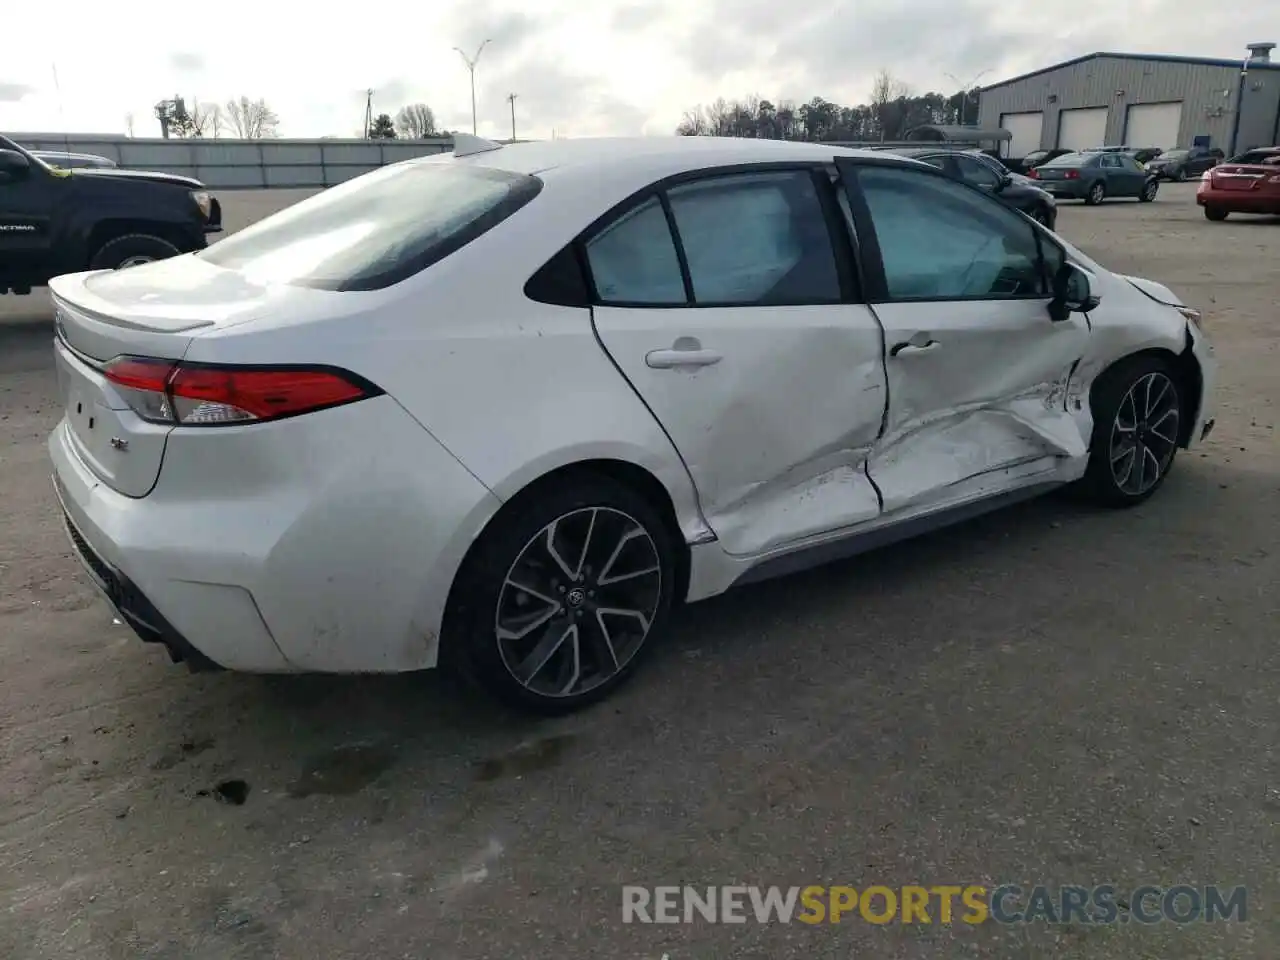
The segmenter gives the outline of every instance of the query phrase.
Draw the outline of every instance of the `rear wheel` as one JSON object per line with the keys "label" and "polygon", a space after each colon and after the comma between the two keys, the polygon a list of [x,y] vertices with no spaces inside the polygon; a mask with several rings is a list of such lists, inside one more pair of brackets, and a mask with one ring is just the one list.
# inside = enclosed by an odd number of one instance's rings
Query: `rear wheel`
{"label": "rear wheel", "polygon": [[1148,499],[1163,483],[1175,460],[1182,423],[1181,395],[1176,371],[1163,358],[1147,355],[1120,362],[1102,375],[1092,393],[1091,404],[1094,420],[1088,468],[1080,486],[1083,493],[1102,506],[1132,507]]}
{"label": "rear wheel", "polygon": [[1206,205],[1204,208],[1204,215],[1208,220],[1217,222],[1224,221],[1228,216],[1228,211],[1216,206]]}
{"label": "rear wheel", "polygon": [[660,637],[668,618],[675,590],[675,540],[657,511],[631,488],[605,477],[584,473],[553,487],[539,488],[509,503],[469,557],[451,601],[444,637],[445,655],[491,694],[517,708],[548,715],[568,713],[604,698],[631,676],[656,635]]}
{"label": "rear wheel", "polygon": [[1102,181],[1098,181],[1090,186],[1085,198],[1085,203],[1089,205],[1097,205],[1102,203],[1106,195],[1106,187]]}
{"label": "rear wheel", "polygon": [[106,241],[90,259],[90,269],[122,269],[172,257],[180,253],[179,249],[167,240],[153,235],[143,234],[130,234]]}
{"label": "rear wheel", "polygon": [[1139,198],[1140,202],[1152,202],[1156,197],[1158,190],[1158,184],[1153,178],[1145,183],[1140,193]]}

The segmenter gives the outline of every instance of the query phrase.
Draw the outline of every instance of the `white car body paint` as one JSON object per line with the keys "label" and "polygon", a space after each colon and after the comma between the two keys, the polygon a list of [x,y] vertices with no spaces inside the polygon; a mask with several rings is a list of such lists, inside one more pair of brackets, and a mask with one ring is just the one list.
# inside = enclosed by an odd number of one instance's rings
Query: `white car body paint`
{"label": "white car body paint", "polygon": [[[1024,491],[1077,479],[1087,467],[1091,382],[1117,359],[1148,348],[1181,354],[1190,335],[1206,386],[1192,441],[1206,419],[1214,365],[1207,342],[1158,284],[1117,277],[1059,238],[1071,260],[1087,272],[1101,306],[1055,325],[1034,301],[662,310],[552,306],[530,300],[522,290],[531,274],[608,210],[660,178],[727,164],[884,156],[812,144],[656,138],[521,144],[457,159],[447,155],[408,163],[465,164],[539,175],[543,192],[497,227],[425,270],[381,290],[339,293],[264,283],[189,255],[121,272],[67,275],[50,283],[59,313],[59,370],[67,413],[48,443],[69,522],[100,559],[129,578],[194,646],[228,668],[256,671],[394,672],[435,666],[450,587],[469,548],[506,501],[551,470],[587,460],[615,460],[645,470],[666,489],[690,556],[689,601],[715,595],[774,561]],[[94,366],[122,353],[219,364],[324,364],[352,371],[385,390],[385,395],[287,420],[214,429],[157,427],[140,420]],[[696,371],[652,369],[644,357],[690,336],[725,359]],[[924,331],[938,348],[885,357],[887,338]],[[95,410],[126,449],[106,445],[78,419]]]}

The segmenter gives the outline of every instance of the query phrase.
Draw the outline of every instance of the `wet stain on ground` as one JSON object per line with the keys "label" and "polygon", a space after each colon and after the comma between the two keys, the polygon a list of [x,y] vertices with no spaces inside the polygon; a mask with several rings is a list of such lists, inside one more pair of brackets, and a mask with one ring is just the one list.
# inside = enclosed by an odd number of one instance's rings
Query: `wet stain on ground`
{"label": "wet stain on ground", "polygon": [[288,795],[294,798],[303,798],[314,795],[350,795],[356,793],[373,782],[393,764],[395,756],[390,747],[374,744],[358,744],[338,747],[308,759],[299,777],[287,789]]}
{"label": "wet stain on ground", "polygon": [[162,771],[171,769],[187,758],[199,755],[213,747],[214,743],[213,739],[188,740],[181,744],[179,751],[171,751],[161,756],[151,764],[151,770],[156,771]]}
{"label": "wet stain on ground", "polygon": [[522,744],[501,757],[484,760],[476,766],[475,781],[492,781],[505,777],[522,775],[546,769],[560,762],[566,749],[576,738],[572,735],[557,735]]}

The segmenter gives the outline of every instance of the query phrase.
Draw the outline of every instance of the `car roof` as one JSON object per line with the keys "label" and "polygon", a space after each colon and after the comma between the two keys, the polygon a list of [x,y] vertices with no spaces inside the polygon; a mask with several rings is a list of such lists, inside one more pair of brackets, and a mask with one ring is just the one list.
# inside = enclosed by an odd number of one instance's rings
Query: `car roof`
{"label": "car roof", "polygon": [[[711,167],[774,162],[822,162],[840,156],[872,158],[882,156],[887,152],[855,149],[820,143],[740,138],[666,136],[627,138],[590,138],[516,143],[459,158],[453,162],[468,162],[518,173],[535,174],[591,167],[625,168],[638,174],[651,173],[653,179]],[[407,162],[439,162],[454,159],[452,153]]]}

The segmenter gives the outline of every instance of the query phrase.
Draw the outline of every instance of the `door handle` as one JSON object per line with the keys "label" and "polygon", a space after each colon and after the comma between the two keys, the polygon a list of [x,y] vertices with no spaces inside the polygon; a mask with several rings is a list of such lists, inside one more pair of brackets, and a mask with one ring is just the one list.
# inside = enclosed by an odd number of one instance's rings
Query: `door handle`
{"label": "door handle", "polygon": [[724,359],[719,352],[702,348],[700,343],[695,337],[679,337],[671,348],[650,351],[645,358],[646,364],[652,369],[673,369],[685,367],[702,367],[714,365]]}
{"label": "door handle", "polygon": [[896,357],[902,354],[920,354],[936,348],[941,345],[926,332],[922,332],[914,335],[907,340],[894,345],[889,352],[889,357]]}

